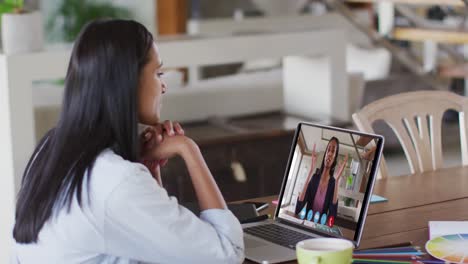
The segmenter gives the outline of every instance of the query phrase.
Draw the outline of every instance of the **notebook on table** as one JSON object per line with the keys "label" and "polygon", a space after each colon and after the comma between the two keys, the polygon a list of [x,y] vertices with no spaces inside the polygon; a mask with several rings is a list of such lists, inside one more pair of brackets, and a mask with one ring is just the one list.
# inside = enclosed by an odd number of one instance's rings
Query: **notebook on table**
{"label": "notebook on table", "polygon": [[432,239],[438,237],[447,235],[460,234],[468,234],[468,221],[429,221],[429,235],[430,239]]}

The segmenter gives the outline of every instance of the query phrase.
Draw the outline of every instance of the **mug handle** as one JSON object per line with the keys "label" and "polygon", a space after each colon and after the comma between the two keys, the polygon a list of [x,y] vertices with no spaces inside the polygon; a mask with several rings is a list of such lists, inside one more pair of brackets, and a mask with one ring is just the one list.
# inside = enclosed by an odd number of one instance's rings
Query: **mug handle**
{"label": "mug handle", "polygon": [[319,260],[321,260],[319,256],[315,256],[317,257],[313,257],[309,263],[310,264],[318,264],[322,261]]}

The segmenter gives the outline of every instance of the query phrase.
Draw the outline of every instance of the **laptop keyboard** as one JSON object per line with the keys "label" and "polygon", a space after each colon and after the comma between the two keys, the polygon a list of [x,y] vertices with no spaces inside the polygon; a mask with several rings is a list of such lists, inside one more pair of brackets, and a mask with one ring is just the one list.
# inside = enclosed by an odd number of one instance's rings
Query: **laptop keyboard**
{"label": "laptop keyboard", "polygon": [[268,241],[291,249],[295,249],[296,244],[301,241],[306,239],[313,238],[313,237],[281,226],[273,224],[265,224],[267,225],[262,225],[245,228],[244,231],[246,233],[254,236],[259,237]]}

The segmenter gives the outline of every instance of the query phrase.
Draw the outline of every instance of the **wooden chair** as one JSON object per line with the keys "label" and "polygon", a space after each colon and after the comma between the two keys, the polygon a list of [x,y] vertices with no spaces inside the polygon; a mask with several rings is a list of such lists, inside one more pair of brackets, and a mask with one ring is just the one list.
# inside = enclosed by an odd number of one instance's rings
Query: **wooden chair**
{"label": "wooden chair", "polygon": [[[437,170],[443,166],[441,135],[442,121],[443,114],[450,109],[459,112],[459,119],[461,143],[462,165],[468,165],[468,150],[467,146],[468,134],[468,98],[452,93],[444,91],[415,91],[386,97],[371,103],[363,108],[358,112],[353,114],[353,119],[358,129],[365,132],[374,133],[372,125],[376,120],[383,120],[391,127],[402,145],[405,154],[412,174],[427,171]],[[386,161],[382,158],[379,171],[380,175],[379,178],[386,178],[388,175]]]}

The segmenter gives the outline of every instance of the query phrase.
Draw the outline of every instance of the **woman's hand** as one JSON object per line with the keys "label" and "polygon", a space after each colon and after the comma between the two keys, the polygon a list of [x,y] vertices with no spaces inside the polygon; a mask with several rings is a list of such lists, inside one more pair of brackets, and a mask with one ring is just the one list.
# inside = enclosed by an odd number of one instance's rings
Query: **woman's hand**
{"label": "woman's hand", "polygon": [[177,155],[181,156],[185,163],[193,184],[199,205],[201,211],[214,208],[221,209],[226,209],[226,204],[222,195],[205,161],[197,144],[191,139],[183,135],[183,130],[175,122],[172,127],[173,130],[171,134],[171,123],[164,122],[164,131],[168,132],[162,134],[162,140],[151,149],[146,152],[144,158],[152,160],[165,160]]}
{"label": "woman's hand", "polygon": [[368,161],[372,161],[372,160],[374,156],[374,154],[376,150],[377,146],[374,146],[372,147],[367,151],[361,154],[361,157],[366,160]]}
{"label": "woman's hand", "polygon": [[308,176],[307,174],[306,185],[309,185],[310,180],[311,180],[313,175],[314,175],[315,166],[317,163],[318,154],[317,151],[315,151],[316,144],[314,142],[314,147],[312,149],[312,153],[310,155],[311,159],[310,166],[309,174]]}
{"label": "woman's hand", "polygon": [[349,154],[347,153],[344,159],[339,163],[338,167],[338,171],[336,171],[334,175],[335,181],[335,186],[333,198],[333,204],[337,204],[338,202],[338,195],[339,185],[339,181],[341,178],[344,170],[346,166],[348,160]]}
{"label": "woman's hand", "polygon": [[338,167],[338,171],[335,172],[334,176],[336,183],[337,184],[341,177],[346,166],[348,160],[349,154],[347,153],[345,157],[340,163]]}
{"label": "woman's hand", "polygon": [[314,143],[313,148],[311,155],[311,170],[312,172],[315,168],[318,157],[318,153],[316,151],[316,143]]}
{"label": "woman's hand", "polygon": [[310,170],[308,176],[306,180],[306,184],[307,186],[313,176],[317,161],[318,157],[318,153],[316,151],[316,143],[314,143],[313,148],[311,155],[311,165]]}
{"label": "woman's hand", "polygon": [[151,159],[162,160],[166,160],[178,155],[185,159],[189,155],[193,152],[199,150],[198,145],[191,139],[185,136],[181,135],[174,135],[176,136],[167,137],[151,151],[147,157]]}
{"label": "woman's hand", "polygon": [[159,169],[167,164],[168,159],[156,159],[150,158],[151,156],[152,150],[166,138],[177,135],[184,135],[185,133],[180,124],[176,122],[172,122],[167,119],[164,123],[149,127],[142,133],[140,137],[142,149],[141,155],[143,158],[142,162],[150,171],[155,178],[159,178]]}
{"label": "woman's hand", "polygon": [[311,155],[311,165],[310,170],[305,183],[301,192],[299,192],[299,196],[298,198],[300,202],[304,201],[305,195],[310,182],[314,174],[314,171],[318,157],[318,153],[316,151],[316,143],[314,143],[313,148]]}

